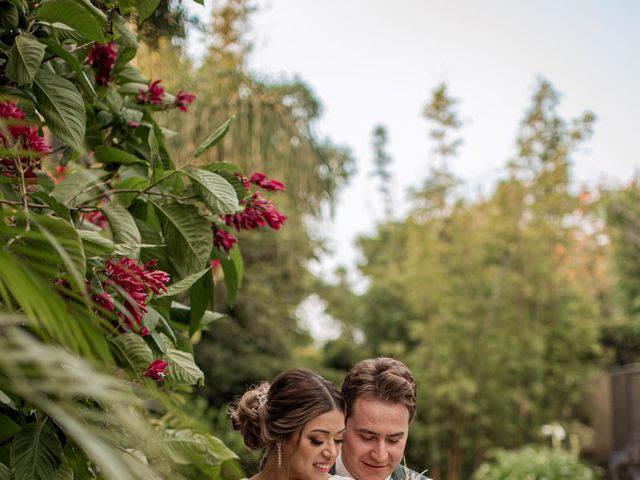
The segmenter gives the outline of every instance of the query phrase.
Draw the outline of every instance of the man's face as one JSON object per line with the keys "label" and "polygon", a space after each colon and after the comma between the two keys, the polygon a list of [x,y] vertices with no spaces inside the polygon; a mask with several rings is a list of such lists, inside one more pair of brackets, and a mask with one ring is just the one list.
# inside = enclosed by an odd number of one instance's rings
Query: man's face
{"label": "man's face", "polygon": [[356,480],[382,480],[388,477],[400,463],[407,440],[409,427],[409,411],[404,405],[397,403],[390,403],[368,398],[357,398],[352,406],[349,418],[346,421],[342,458],[344,465]]}

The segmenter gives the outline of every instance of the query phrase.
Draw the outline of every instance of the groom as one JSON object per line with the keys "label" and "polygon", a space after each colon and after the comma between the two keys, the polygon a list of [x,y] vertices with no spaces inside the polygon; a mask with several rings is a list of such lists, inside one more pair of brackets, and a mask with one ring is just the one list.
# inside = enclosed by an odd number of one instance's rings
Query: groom
{"label": "groom", "polygon": [[346,426],[342,451],[336,460],[335,474],[359,480],[429,480],[428,478],[401,465],[411,423],[416,413],[416,386],[410,371],[403,363],[395,359],[382,357],[364,360],[358,363],[347,373],[342,386],[342,393],[346,408]]}

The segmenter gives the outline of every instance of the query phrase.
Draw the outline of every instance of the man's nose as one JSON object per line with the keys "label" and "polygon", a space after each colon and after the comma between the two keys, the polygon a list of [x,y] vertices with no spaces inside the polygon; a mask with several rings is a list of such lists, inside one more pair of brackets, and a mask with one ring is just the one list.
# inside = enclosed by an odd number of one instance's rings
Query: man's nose
{"label": "man's nose", "polygon": [[388,454],[387,448],[386,444],[384,440],[379,440],[381,441],[376,442],[375,446],[371,452],[372,458],[379,462],[387,460]]}

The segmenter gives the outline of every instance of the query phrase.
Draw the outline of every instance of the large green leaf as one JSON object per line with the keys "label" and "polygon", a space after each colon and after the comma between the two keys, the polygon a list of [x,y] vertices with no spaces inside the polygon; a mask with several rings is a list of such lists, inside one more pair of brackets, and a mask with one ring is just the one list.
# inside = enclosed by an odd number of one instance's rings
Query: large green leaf
{"label": "large green leaf", "polygon": [[45,119],[47,125],[56,136],[77,150],[82,149],[85,134],[86,122],[86,114],[83,99],[75,86],[68,80],[45,69],[41,69],[37,74],[34,80],[34,92],[38,102],[38,109]]}
{"label": "large green leaf", "polygon": [[158,6],[161,0],[137,0],[138,22],[140,24],[154,12]]}
{"label": "large green leaf", "polygon": [[19,21],[19,13],[17,7],[11,3],[7,2],[0,2],[0,29],[11,30],[15,29],[18,25]]}
{"label": "large green leaf", "polygon": [[89,230],[78,229],[78,233],[82,241],[86,256],[90,258],[103,255],[109,255],[114,251],[115,247],[114,243],[110,240],[101,236],[97,232]]}
{"label": "large green leaf", "polygon": [[168,362],[168,379],[177,384],[186,385],[204,384],[204,374],[196,364],[193,357],[190,353],[174,349],[167,349],[165,353],[165,357]]}
{"label": "large green leaf", "polygon": [[53,250],[63,263],[67,271],[75,281],[78,290],[83,290],[86,267],[86,261],[80,237],[75,227],[63,219],[50,216],[32,216],[32,221],[43,235]]}
{"label": "large green leaf", "polygon": [[6,67],[6,76],[15,82],[19,85],[30,84],[33,82],[35,76],[38,71],[46,49],[34,36],[28,33],[22,33],[15,38],[15,42],[11,50]]}
{"label": "large green leaf", "polygon": [[103,178],[108,174],[104,170],[94,169],[80,169],[67,176],[59,183],[55,186],[50,195],[60,202],[70,207],[74,207],[95,196],[101,190],[98,190],[103,182]]}
{"label": "large green leaf", "polygon": [[128,152],[117,148],[104,145],[96,146],[95,153],[96,159],[103,164],[111,164],[109,163],[126,165],[139,164],[147,164],[143,160]]}
{"label": "large green leaf", "polygon": [[207,267],[205,270],[197,272],[188,276],[184,278],[179,281],[172,284],[167,287],[167,292],[161,295],[164,296],[172,296],[183,292],[187,290],[197,281],[211,269]]}
{"label": "large green leaf", "polygon": [[20,426],[14,422],[8,417],[5,415],[0,415],[0,445],[8,439],[12,437],[20,430]]}
{"label": "large green leaf", "polygon": [[102,31],[106,21],[106,17],[103,12],[91,5],[91,2],[80,0],[45,0],[41,5],[36,12],[37,18],[48,21],[52,23],[59,22],[69,26],[88,39],[101,43],[106,41]]}
{"label": "large green leaf", "polygon": [[244,175],[243,173],[236,165],[225,162],[214,162],[198,166],[199,168],[207,171],[216,173],[221,176],[231,184],[236,192],[238,199],[240,200],[244,198],[249,194],[244,183],[236,174]]}
{"label": "large green leaf", "polygon": [[184,169],[185,174],[189,176],[198,194],[211,210],[215,214],[233,214],[238,210],[239,206],[238,198],[235,190],[231,184],[220,175],[205,170],[189,167]]}
{"label": "large green leaf", "polygon": [[153,360],[153,353],[143,338],[136,334],[132,333],[124,333],[112,339],[112,343],[118,347],[118,349],[126,359],[136,373],[136,374],[141,375],[147,367]]}
{"label": "large green leaf", "polygon": [[227,132],[231,123],[232,119],[229,119],[224,123],[209,137],[197,148],[194,154],[194,157],[197,158],[209,149],[219,143],[223,139]]}
{"label": "large green leaf", "polygon": [[162,226],[164,237],[168,244],[169,256],[176,267],[182,278],[203,270],[207,264],[212,247],[212,237],[211,226],[208,220],[200,215],[196,207],[189,205],[181,205],[174,201],[160,202],[152,199],[151,201],[155,207]]}
{"label": "large green leaf", "polygon": [[43,44],[53,53],[64,60],[67,64],[75,73],[81,85],[86,92],[93,97],[95,97],[96,93],[92,83],[89,80],[77,58],[66,49],[63,47],[56,41],[50,38],[39,38],[38,41]]}
{"label": "large green leaf", "polygon": [[58,469],[57,476],[56,474],[55,480],[73,480],[73,470],[71,465],[65,456],[63,454],[61,463]]}
{"label": "large green leaf", "polygon": [[244,267],[242,258],[239,247],[237,243],[229,253],[229,257],[223,254],[218,255],[223,269],[225,285],[227,296],[227,302],[232,306],[234,303],[242,281]]}
{"label": "large green leaf", "polygon": [[0,463],[0,480],[11,480],[11,471],[7,466],[2,463]]}
{"label": "large green leaf", "polygon": [[236,458],[238,457],[217,438],[207,433],[202,433],[187,429],[181,430],[167,430],[161,444],[161,447],[166,456],[179,464],[190,465],[199,464],[216,465],[223,461]]}
{"label": "large green leaf", "polygon": [[137,49],[138,47],[138,42],[137,35],[128,28],[126,20],[122,16],[115,14],[112,18],[113,25],[116,30],[121,35],[119,43],[126,47]]}
{"label": "large green leaf", "polygon": [[56,433],[48,422],[28,423],[16,435],[11,445],[11,468],[15,480],[49,480],[54,479],[60,464],[62,447]]}
{"label": "large green leaf", "polygon": [[101,210],[109,220],[114,242],[119,244],[118,251],[122,254],[137,259],[140,253],[141,236],[140,232],[132,215],[125,207],[118,203],[114,202],[110,202],[101,208]]}

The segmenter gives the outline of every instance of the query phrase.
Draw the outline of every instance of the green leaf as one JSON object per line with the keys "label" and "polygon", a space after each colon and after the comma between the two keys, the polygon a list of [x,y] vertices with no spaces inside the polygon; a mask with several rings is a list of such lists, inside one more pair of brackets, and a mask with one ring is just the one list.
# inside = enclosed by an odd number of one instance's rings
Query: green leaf
{"label": "green leaf", "polygon": [[130,212],[121,204],[114,202],[110,202],[100,209],[105,215],[109,221],[113,237],[114,243],[120,244],[119,250],[120,254],[134,258],[138,258],[140,252],[141,236],[134,219]]}
{"label": "green leaf", "polygon": [[100,187],[103,182],[102,178],[109,174],[106,171],[97,169],[80,169],[67,176],[59,183],[54,188],[50,194],[53,198],[70,207],[75,207],[90,198],[96,196],[96,189]]}
{"label": "green leaf", "polygon": [[201,198],[214,214],[233,214],[238,210],[239,206],[238,198],[235,190],[231,184],[220,175],[197,168],[189,167],[184,169],[184,173],[190,178],[194,187]]}
{"label": "green leaf", "polygon": [[167,374],[169,380],[176,384],[183,385],[189,385],[204,384],[204,374],[196,364],[191,354],[180,350],[172,349],[167,349],[165,353],[165,357],[168,362]]}
{"label": "green leaf", "polygon": [[197,148],[193,156],[196,158],[203,154],[206,151],[217,144],[223,139],[227,132],[229,128],[232,118],[224,123],[209,137]]}
{"label": "green leaf", "polygon": [[0,2],[0,29],[11,30],[15,29],[18,25],[19,21],[19,14],[18,10],[15,5],[8,2]]}
{"label": "green leaf", "polygon": [[159,202],[151,198],[153,204],[160,219],[165,240],[167,241],[169,257],[175,265],[182,278],[203,270],[207,264],[212,247],[212,237],[211,226],[208,220],[200,215],[196,207],[189,205],[182,205],[172,201]]}
{"label": "green leaf", "polygon": [[142,337],[133,333],[124,333],[110,340],[123,355],[134,371],[137,375],[141,375],[148,366],[153,360],[153,354],[150,348]]}
{"label": "green leaf", "polygon": [[75,227],[68,222],[60,218],[50,216],[38,215],[32,215],[32,221],[37,228],[42,233],[64,265],[69,274],[71,274],[79,291],[83,290],[86,268],[86,260],[79,235]]}
{"label": "green leaf", "polygon": [[137,49],[139,44],[138,43],[137,35],[135,34],[128,28],[127,23],[121,16],[116,14],[112,18],[113,25],[118,33],[121,35],[120,40],[120,44],[126,47]]}
{"label": "green leaf", "polygon": [[0,391],[0,403],[1,403],[8,406],[14,410],[18,410],[18,408],[14,401],[7,395],[4,392]]}
{"label": "green leaf", "polygon": [[242,281],[244,265],[243,264],[243,260],[237,243],[229,253],[229,256],[223,255],[219,255],[219,259],[224,273],[224,278],[227,295],[227,302],[231,307],[234,303]]}
{"label": "green leaf", "polygon": [[88,39],[101,43],[105,43],[105,38],[103,34],[103,30],[106,20],[104,13],[87,2],[80,0],[45,0],[35,13],[37,18],[51,22],[59,22],[71,27]]}
{"label": "green leaf", "polygon": [[73,480],[73,470],[71,465],[64,454],[61,460],[62,460],[55,478],[55,480]]}
{"label": "green leaf", "polygon": [[15,82],[19,85],[30,84],[32,83],[38,71],[46,49],[33,35],[26,33],[22,33],[15,38],[15,42],[11,50],[6,67],[6,76]]}
{"label": "green leaf", "polygon": [[41,192],[35,192],[30,195],[32,198],[36,199],[52,208],[53,211],[60,217],[67,221],[71,222],[71,217],[69,208],[48,194],[44,192],[40,191]]}
{"label": "green leaf", "polygon": [[158,6],[161,0],[137,0],[138,24],[140,24],[154,12]]}
{"label": "green leaf", "polygon": [[11,445],[11,468],[15,480],[47,480],[54,479],[61,459],[62,446],[55,432],[48,422],[30,423],[23,427],[16,435]]}
{"label": "green leaf", "polygon": [[0,463],[0,480],[11,480],[11,471],[7,466],[2,463]]}
{"label": "green leaf", "polygon": [[97,96],[93,85],[85,73],[76,57],[54,40],[50,38],[39,38],[38,41],[43,44],[53,53],[65,61],[70,68],[75,72],[78,79],[85,92],[93,97]]}
{"label": "green leaf", "polygon": [[77,229],[78,233],[82,241],[86,255],[88,258],[111,254],[115,249],[114,243],[110,240],[101,236],[97,232],[89,230]]}
{"label": "green leaf", "polygon": [[187,290],[197,281],[205,274],[210,271],[210,267],[204,270],[190,275],[184,278],[179,281],[172,284],[167,287],[167,292],[160,296],[172,296],[183,292]]}
{"label": "green leaf", "polygon": [[[190,311],[189,334],[191,336],[200,329],[200,323],[211,300],[211,292],[209,291],[209,287],[213,288],[212,282],[207,282],[207,275],[200,278],[192,287],[189,292],[190,296]],[[211,274],[208,275],[210,278]]]}
{"label": "green leaf", "polygon": [[215,162],[203,165],[199,165],[199,168],[207,171],[216,173],[221,176],[231,184],[236,192],[238,199],[240,200],[246,197],[248,193],[244,183],[234,174],[244,175],[242,171],[235,165],[225,162]]}
{"label": "green leaf", "polygon": [[86,123],[86,114],[83,100],[76,87],[69,81],[42,68],[36,76],[34,82],[34,92],[38,102],[38,109],[42,115],[53,134],[76,149],[81,151],[84,140]]}
{"label": "green leaf", "polygon": [[98,161],[104,164],[120,164],[124,165],[141,164],[147,164],[143,160],[130,153],[120,149],[113,147],[102,145],[95,148],[95,155]]}
{"label": "green leaf", "polygon": [[[140,85],[146,86],[148,81],[137,68],[132,65],[127,64],[120,69],[117,73],[116,78],[116,83],[119,85],[124,85],[132,83],[142,84]],[[130,93],[136,95],[139,93],[139,89],[135,92]]]}
{"label": "green leaf", "polygon": [[8,417],[5,415],[0,415],[0,444],[12,437],[20,430],[20,426],[14,422]]}
{"label": "green leaf", "polygon": [[[113,184],[114,189],[133,190],[141,191],[145,189],[149,186],[149,179],[141,176],[135,176],[131,177],[125,178],[123,180],[115,182]],[[138,193],[132,192],[121,192],[114,195],[114,201],[126,207],[129,207]]]}

